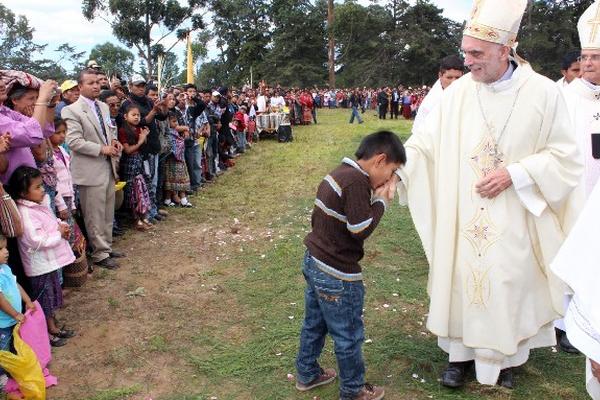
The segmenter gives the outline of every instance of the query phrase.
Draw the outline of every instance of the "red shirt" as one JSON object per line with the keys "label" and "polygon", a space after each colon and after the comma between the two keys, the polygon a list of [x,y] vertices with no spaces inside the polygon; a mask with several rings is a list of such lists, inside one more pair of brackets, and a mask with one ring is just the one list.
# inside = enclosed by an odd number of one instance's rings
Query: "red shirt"
{"label": "red shirt", "polygon": [[[130,144],[129,144],[127,132],[125,128],[121,127],[118,132],[118,139],[120,143],[125,144],[132,145]],[[132,127],[134,128],[136,144],[139,140],[141,129],[139,126],[137,127]],[[130,154],[137,154],[139,150],[132,153]]]}

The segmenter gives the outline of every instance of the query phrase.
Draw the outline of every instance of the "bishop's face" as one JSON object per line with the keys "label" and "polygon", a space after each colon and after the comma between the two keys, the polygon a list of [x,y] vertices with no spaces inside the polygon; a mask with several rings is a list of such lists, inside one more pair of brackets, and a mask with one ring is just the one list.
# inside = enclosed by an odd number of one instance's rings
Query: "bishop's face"
{"label": "bishop's face", "polygon": [[580,60],[580,66],[582,73],[582,77],[589,82],[596,84],[600,84],[600,50],[582,50]]}
{"label": "bishop's face", "polygon": [[508,59],[510,48],[502,45],[485,41],[467,36],[464,36],[461,45],[461,49],[464,54],[465,66],[470,69],[474,81],[485,83],[492,83],[499,80],[506,71],[508,67]]}

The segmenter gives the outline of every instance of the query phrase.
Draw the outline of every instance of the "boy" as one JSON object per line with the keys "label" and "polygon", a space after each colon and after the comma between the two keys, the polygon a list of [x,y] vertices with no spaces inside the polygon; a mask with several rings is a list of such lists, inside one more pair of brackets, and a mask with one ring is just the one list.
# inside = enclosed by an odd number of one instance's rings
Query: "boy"
{"label": "boy", "polygon": [[307,249],[304,259],[303,271],[307,284],[305,291],[305,317],[300,337],[300,347],[296,363],[298,373],[296,387],[301,392],[332,382],[336,377],[335,369],[321,369],[317,361],[322,350],[327,332],[333,337],[341,381],[340,388],[341,400],[378,400],[383,398],[385,389],[365,383],[365,371],[361,347],[364,340],[364,328],[362,318],[364,290],[359,262],[364,255],[363,242],[374,231],[395,191],[395,184],[391,177],[396,170],[406,163],[406,154],[400,139],[392,132],[380,131],[364,138],[355,154],[358,162],[345,157],[341,165],[324,178],[319,187],[312,216],[312,230],[304,240]]}
{"label": "boy", "polygon": [[[13,330],[17,322],[24,322],[25,318],[22,312],[22,301],[24,301],[27,309],[35,310],[35,306],[27,294],[17,282],[10,268],[7,264],[9,253],[7,249],[7,242],[5,237],[0,234],[0,350],[7,351],[11,351]],[[5,379],[1,378],[5,371],[0,367],[0,384],[6,384]]]}

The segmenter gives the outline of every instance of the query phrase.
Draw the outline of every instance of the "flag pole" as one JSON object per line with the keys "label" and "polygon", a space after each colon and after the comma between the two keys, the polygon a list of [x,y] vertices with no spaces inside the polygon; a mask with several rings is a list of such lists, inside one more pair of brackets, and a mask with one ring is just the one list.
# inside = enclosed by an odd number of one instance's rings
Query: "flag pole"
{"label": "flag pole", "polygon": [[187,83],[194,83],[193,58],[192,53],[191,36],[191,32],[188,32],[187,39]]}

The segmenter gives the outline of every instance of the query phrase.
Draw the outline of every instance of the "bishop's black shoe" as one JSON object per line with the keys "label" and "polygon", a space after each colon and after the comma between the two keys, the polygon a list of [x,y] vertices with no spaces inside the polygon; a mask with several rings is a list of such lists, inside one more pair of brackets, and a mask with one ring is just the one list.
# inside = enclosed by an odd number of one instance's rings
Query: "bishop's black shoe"
{"label": "bishop's black shoe", "polygon": [[465,362],[450,362],[447,368],[442,372],[441,377],[441,382],[443,386],[451,388],[459,388],[465,385],[466,379],[466,374],[471,368],[474,364],[474,361],[467,361]]}
{"label": "bishop's black shoe", "polygon": [[571,354],[578,354],[580,353],[578,349],[573,346],[570,342],[567,336],[566,332],[563,331],[557,328],[555,328],[558,347],[559,347],[561,351]]}
{"label": "bishop's black shoe", "polygon": [[513,368],[508,368],[500,371],[500,374],[498,380],[498,385],[508,389],[513,389],[514,387],[514,379]]}

